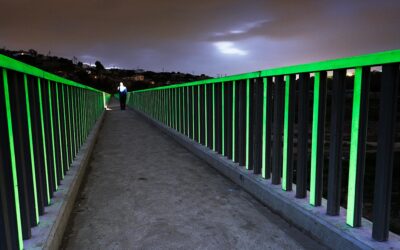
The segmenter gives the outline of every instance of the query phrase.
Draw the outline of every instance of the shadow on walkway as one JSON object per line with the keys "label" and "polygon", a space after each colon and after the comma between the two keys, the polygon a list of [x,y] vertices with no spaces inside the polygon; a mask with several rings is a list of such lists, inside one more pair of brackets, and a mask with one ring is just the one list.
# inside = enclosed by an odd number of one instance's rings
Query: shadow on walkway
{"label": "shadow on walkway", "polygon": [[63,249],[325,249],[323,247],[273,213],[244,191],[154,127],[132,111],[121,111],[114,100],[106,115],[91,161],[88,175],[75,206],[70,224],[64,236]]}

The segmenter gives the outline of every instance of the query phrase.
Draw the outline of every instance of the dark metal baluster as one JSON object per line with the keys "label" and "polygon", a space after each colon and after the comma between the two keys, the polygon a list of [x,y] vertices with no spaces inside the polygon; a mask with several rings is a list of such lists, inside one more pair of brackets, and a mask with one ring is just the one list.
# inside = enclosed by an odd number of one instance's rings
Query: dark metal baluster
{"label": "dark metal baluster", "polygon": [[342,170],[342,139],[344,115],[345,93],[345,84],[346,70],[335,70],[333,74],[332,99],[331,104],[331,117],[330,140],[329,162],[328,185],[327,215],[339,215],[340,207],[341,174]]}
{"label": "dark metal baluster", "polygon": [[373,228],[372,237],[378,241],[384,241],[388,240],[390,211],[392,188],[393,156],[395,132],[397,103],[399,88],[399,64],[382,65],[382,76],[380,100],[380,108],[378,130],[378,144],[376,164],[375,184],[373,210]]}
{"label": "dark metal baluster", "polygon": [[225,117],[225,152],[228,159],[232,159],[232,83],[225,83],[225,113],[224,111]]}
{"label": "dark metal baluster", "polygon": [[6,69],[0,69],[0,92],[0,169],[0,240],[0,249],[17,249],[19,244],[18,235],[18,231],[16,223],[15,193],[14,191],[13,178],[11,164],[10,142],[9,138],[8,129],[7,109],[6,105],[5,80],[8,86],[7,73]]}
{"label": "dark metal baluster", "polygon": [[273,77],[263,78],[263,85],[264,83],[263,90],[264,93],[263,98],[264,98],[263,103],[263,142],[263,177],[268,180],[271,176],[271,167],[272,163],[271,156],[271,147],[272,143],[271,138],[271,134],[273,122],[272,120],[273,114],[272,95]]}
{"label": "dark metal baluster", "polygon": [[274,101],[274,110],[273,133],[273,140],[272,173],[272,184],[277,185],[281,183],[282,155],[283,150],[282,145],[283,120],[283,115],[284,97],[283,99],[284,91],[284,80],[283,76],[275,76]]}
{"label": "dark metal baluster", "polygon": [[292,191],[293,175],[293,164],[294,160],[293,153],[293,129],[294,125],[295,105],[295,81],[296,75],[288,75],[285,80],[285,84],[284,111],[284,135],[283,148],[282,181],[282,189],[286,191]]}
{"label": "dark metal baluster", "polygon": [[237,94],[238,98],[238,117],[237,115],[238,120],[237,125],[238,123],[238,138],[237,142],[238,148],[238,161],[240,166],[245,166],[246,162],[246,129],[245,131],[246,125],[246,116],[245,112],[246,108],[246,82],[242,81],[236,83],[238,90]]}
{"label": "dark metal baluster", "polygon": [[33,201],[32,185],[28,185],[31,183],[32,173],[28,170],[32,169],[30,165],[31,160],[29,150],[29,144],[27,122],[24,83],[23,75],[12,71],[9,75],[9,90],[11,109],[13,130],[14,142],[14,148],[18,180],[19,202],[20,206],[21,222],[23,238],[28,240],[31,236],[31,226],[37,225],[31,220],[36,218],[32,214],[35,208]]}
{"label": "dark metal baluster", "polygon": [[262,126],[263,104],[263,79],[258,78],[254,84],[253,99],[253,117],[252,121],[253,125],[253,131],[252,135],[253,139],[253,152],[252,156],[253,160],[252,160],[254,168],[254,174],[260,174],[262,169],[262,132],[263,134]]}
{"label": "dark metal baluster", "polygon": [[36,169],[38,202],[39,214],[42,215],[44,214],[44,207],[46,203],[46,194],[45,171],[43,155],[42,149],[43,147],[41,133],[41,126],[39,104],[38,98],[37,83],[37,78],[30,77],[28,81],[29,97],[31,104],[31,118],[32,130],[33,146],[35,166]]}

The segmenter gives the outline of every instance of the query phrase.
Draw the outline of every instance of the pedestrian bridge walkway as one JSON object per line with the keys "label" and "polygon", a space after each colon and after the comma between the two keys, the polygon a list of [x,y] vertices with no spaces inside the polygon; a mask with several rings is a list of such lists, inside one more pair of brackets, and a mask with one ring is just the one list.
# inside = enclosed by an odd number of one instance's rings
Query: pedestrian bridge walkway
{"label": "pedestrian bridge walkway", "polygon": [[[61,246],[67,249],[233,249],[321,249],[325,246],[336,249],[400,249],[400,168],[400,113],[398,108],[400,79],[400,49],[378,53],[266,70],[129,92],[126,99],[129,110],[120,111],[116,100],[110,100],[110,94],[55,75],[7,57],[0,55],[0,249],[57,249]],[[306,236],[311,234],[321,245]]]}
{"label": "pedestrian bridge walkway", "polygon": [[77,200],[69,228],[65,234],[63,245],[64,249],[323,249],[325,248],[276,215],[246,192],[174,141],[133,111],[120,111],[114,100],[110,106],[111,110],[107,111],[93,153],[84,187]]}

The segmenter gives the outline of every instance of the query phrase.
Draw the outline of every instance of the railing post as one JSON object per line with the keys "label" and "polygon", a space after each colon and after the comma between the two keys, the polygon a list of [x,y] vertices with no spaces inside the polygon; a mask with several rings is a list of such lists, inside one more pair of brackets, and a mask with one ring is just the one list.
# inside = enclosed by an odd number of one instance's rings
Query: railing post
{"label": "railing post", "polygon": [[250,165],[250,97],[250,79],[247,79],[246,82],[246,95],[245,116],[246,117],[245,128],[246,133],[245,136],[245,163],[246,169],[252,169]]}
{"label": "railing post", "polygon": [[245,166],[246,164],[246,110],[246,82],[244,81],[240,81],[238,85],[239,89],[238,90],[238,139],[237,143],[238,145],[238,161],[240,166]]}
{"label": "railing post", "polygon": [[314,76],[314,89],[313,106],[312,129],[311,154],[310,188],[310,204],[314,206],[320,206],[322,198],[323,178],[324,156],[324,151],[325,121],[326,98],[327,72],[316,72]]}
{"label": "railing post", "polygon": [[388,239],[389,231],[389,224],[391,200],[393,163],[393,157],[396,121],[396,115],[398,102],[399,84],[400,73],[399,72],[399,64],[382,65],[382,75],[380,99],[380,108],[378,128],[378,145],[376,162],[375,183],[373,211],[373,228],[372,237],[378,241],[385,241]]}
{"label": "railing post", "polygon": [[192,110],[192,119],[191,123],[192,129],[192,139],[195,140],[195,95],[194,91],[195,87],[193,85],[191,88],[192,102],[191,101]]}
{"label": "railing post", "polygon": [[202,121],[201,117],[202,113],[201,96],[201,85],[197,85],[197,118],[198,122],[197,120],[198,143],[202,144],[201,143],[201,136],[202,138],[201,127]]}
{"label": "railing post", "polygon": [[[37,185],[36,181],[37,177],[36,171],[34,150],[33,141],[33,136],[31,116],[31,108],[29,96],[29,92],[27,75],[24,73],[24,87],[26,108],[26,117],[28,137],[29,146],[30,166],[31,167],[30,176],[32,187],[30,194],[33,199],[30,203],[33,208],[31,215],[31,221],[33,226],[38,225],[39,221],[38,193]],[[26,163],[29,164],[29,161]]]}
{"label": "railing post", "polygon": [[255,174],[260,174],[262,169],[262,160],[263,154],[262,145],[263,123],[262,125],[263,105],[263,83],[261,78],[257,78],[254,84],[254,90],[252,93],[253,99],[252,104],[253,110],[252,115],[253,113],[252,124],[253,122],[252,133],[252,140],[253,148],[252,152],[253,172]]}
{"label": "railing post", "polygon": [[46,197],[46,205],[50,205],[50,200],[51,194],[50,196],[51,191],[51,187],[49,177],[49,173],[48,156],[46,143],[45,124],[43,105],[44,100],[43,99],[41,87],[42,84],[40,78],[38,78],[37,87],[38,85],[37,92],[38,90],[39,107],[40,121],[41,137],[42,141],[41,144],[42,148],[41,149],[43,156],[43,164],[45,171],[45,181],[46,187],[45,185]]}
{"label": "railing post", "polygon": [[368,96],[370,81],[369,77],[370,73],[370,67],[365,67],[363,68],[356,68],[355,72],[354,89],[353,100],[351,134],[350,153],[348,186],[347,209],[346,223],[353,227],[357,227],[361,226],[362,212],[363,190],[365,163],[366,142],[368,118]]}
{"label": "railing post", "polygon": [[285,84],[284,107],[284,127],[283,131],[284,137],[283,141],[282,178],[282,189],[285,191],[292,191],[293,173],[293,128],[295,109],[295,75],[287,75],[285,78]]}
{"label": "railing post", "polygon": [[207,91],[207,84],[204,84],[204,125],[204,136],[205,136],[204,140],[204,144],[207,148],[208,144],[208,109],[207,111],[208,107],[207,102],[208,102]]}
{"label": "railing post", "polygon": [[308,157],[308,137],[309,119],[308,121],[309,113],[309,85],[310,77],[309,73],[301,73],[299,79],[299,94],[298,117],[298,124],[297,128],[298,132],[297,155],[296,188],[296,198],[305,198],[307,193],[307,177]]}
{"label": "railing post", "polygon": [[226,156],[225,147],[225,83],[223,82],[221,82],[221,101],[220,99],[221,105],[221,143],[221,154],[222,156]]}
{"label": "railing post", "polygon": [[18,181],[17,170],[14,147],[13,125],[12,121],[11,106],[9,88],[8,73],[6,69],[2,69],[3,85],[3,94],[4,99],[0,100],[4,106],[2,108],[3,113],[5,117],[4,121],[7,121],[5,125],[2,129],[2,135],[4,135],[4,139],[8,141],[7,149],[5,153],[9,153],[9,155],[1,155],[1,157],[7,158],[10,165],[11,171],[7,171],[10,173],[11,181],[9,181],[12,194],[9,197],[14,200],[12,201],[13,205],[6,206],[9,208],[9,213],[12,215],[10,219],[10,236],[12,242],[9,244],[14,246],[17,245],[18,249],[23,249],[23,236],[21,218],[20,204],[20,200],[18,186]]}
{"label": "railing post", "polygon": [[272,184],[277,185],[281,183],[282,155],[283,157],[282,150],[282,143],[283,121],[284,91],[285,86],[284,81],[283,75],[275,77],[274,100],[274,110],[273,133],[273,155],[272,162],[273,160],[272,167],[272,181],[271,179]]}
{"label": "railing post", "polygon": [[269,180],[271,173],[271,139],[272,117],[272,78],[270,77],[268,78],[263,78],[263,113],[262,128],[263,132],[262,147],[262,177]]}
{"label": "railing post", "polygon": [[232,161],[235,162],[236,162],[236,122],[236,81],[233,81],[232,84],[232,124]]}
{"label": "railing post", "polygon": [[186,101],[187,107],[186,111],[187,123],[186,129],[187,127],[187,137],[191,138],[190,137],[190,97],[189,93],[190,87],[188,87],[190,86],[186,87]]}
{"label": "railing post", "polygon": [[41,143],[41,126],[39,106],[37,87],[37,79],[33,77],[29,79],[28,84],[28,88],[30,107],[30,114],[32,133],[33,155],[34,164],[36,173],[36,177],[37,195],[39,215],[44,215],[44,207],[46,203],[45,199],[46,195],[45,171],[43,159],[43,152],[42,150],[43,146]]}
{"label": "railing post", "polygon": [[225,137],[224,135],[225,140],[224,141],[225,155],[226,155],[228,159],[232,159],[232,92],[232,86],[233,86],[231,82],[227,82],[225,85],[224,98],[224,104],[225,106],[224,111]]}
{"label": "railing post", "polygon": [[331,105],[331,117],[330,140],[329,163],[327,206],[327,214],[334,216],[339,215],[340,207],[341,173],[342,175],[342,139],[344,115],[345,89],[345,84],[346,70],[335,70],[333,73],[332,98]]}

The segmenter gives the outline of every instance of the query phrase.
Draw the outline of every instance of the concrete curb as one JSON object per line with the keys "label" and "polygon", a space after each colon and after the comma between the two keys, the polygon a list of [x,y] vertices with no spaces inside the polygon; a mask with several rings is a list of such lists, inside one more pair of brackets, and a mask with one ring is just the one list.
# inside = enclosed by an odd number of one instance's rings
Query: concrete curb
{"label": "concrete curb", "polygon": [[93,150],[106,113],[105,110],[96,123],[89,135],[86,141],[82,146],[65,177],[62,181],[58,191],[54,193],[51,206],[46,207],[45,215],[40,217],[40,224],[36,227],[32,228],[32,235],[31,239],[24,241],[24,249],[59,249],[63,238],[63,235],[68,224],[69,218],[74,207],[75,202]]}
{"label": "concrete curb", "polygon": [[335,249],[400,249],[400,236],[392,233],[389,235],[390,240],[386,242],[378,242],[372,239],[371,235],[372,229],[372,223],[364,218],[362,222],[363,227],[357,228],[352,228],[346,225],[345,218],[346,210],[341,207],[340,216],[330,216],[326,215],[326,200],[323,200],[322,206],[316,207],[310,206],[307,199],[295,199],[295,184],[292,192],[284,192],[279,185],[272,185],[270,180],[266,180],[241,167],[237,164],[178,132],[153,119],[140,111],[132,110],[139,114],[152,124],[156,126],[183,146],[237,184],[283,218],[310,235],[317,240],[330,248]]}

